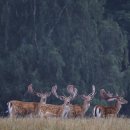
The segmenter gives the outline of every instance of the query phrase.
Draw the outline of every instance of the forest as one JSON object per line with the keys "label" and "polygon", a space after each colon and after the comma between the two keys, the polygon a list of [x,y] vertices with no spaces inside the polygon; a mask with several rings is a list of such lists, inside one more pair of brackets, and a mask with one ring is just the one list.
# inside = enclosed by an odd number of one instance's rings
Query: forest
{"label": "forest", "polygon": [[[92,109],[96,104],[107,104],[100,99],[99,92],[103,87],[106,90],[124,97],[128,102],[128,104],[124,105],[120,113],[130,117],[130,49],[130,0],[0,0],[0,110],[1,116],[7,109],[7,102],[11,100],[32,101],[39,101],[39,98],[26,92],[27,90],[27,86],[32,83],[34,89],[37,91],[49,92],[54,84],[57,84],[59,93],[66,94],[66,87],[68,84],[72,84],[76,86],[79,94],[90,93],[91,91],[91,86],[94,84],[96,88],[96,94],[91,106]],[[49,103],[60,104],[61,102],[52,96],[46,101]],[[76,99],[73,103],[81,103],[81,99]]]}

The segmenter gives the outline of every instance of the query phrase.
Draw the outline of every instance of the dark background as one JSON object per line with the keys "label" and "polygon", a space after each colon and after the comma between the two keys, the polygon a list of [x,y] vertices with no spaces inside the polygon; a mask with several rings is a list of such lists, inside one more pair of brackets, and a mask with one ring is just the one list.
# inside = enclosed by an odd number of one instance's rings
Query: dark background
{"label": "dark background", "polygon": [[[106,102],[102,101],[99,96],[99,90],[103,88],[112,92],[117,93],[125,98],[130,102],[130,64],[129,66],[130,56],[130,0],[0,0],[0,112],[3,113],[6,111],[7,107],[6,103],[13,99],[27,101],[40,101],[37,97],[29,94],[25,94],[28,85],[31,83],[36,91],[50,91],[53,84],[57,84],[59,89],[58,88],[60,94],[66,94],[66,84],[74,84],[78,88],[79,94],[86,94],[90,93],[92,84],[95,84],[97,93],[95,98],[92,103],[92,107],[97,104],[106,104]],[[120,113],[129,116],[130,114],[130,103],[124,105]],[[57,104],[59,101],[55,98],[51,96],[48,100],[48,103],[52,103]],[[79,101],[75,100],[75,103],[82,103]]]}

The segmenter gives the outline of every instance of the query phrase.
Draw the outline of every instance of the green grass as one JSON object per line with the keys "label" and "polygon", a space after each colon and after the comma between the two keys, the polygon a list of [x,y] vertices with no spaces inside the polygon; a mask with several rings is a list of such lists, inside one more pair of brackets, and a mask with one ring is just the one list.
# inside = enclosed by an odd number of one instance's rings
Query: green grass
{"label": "green grass", "polygon": [[86,119],[55,119],[57,118],[49,119],[31,118],[20,118],[14,119],[4,118],[0,118],[0,130],[130,130],[130,119],[124,118],[119,118],[101,119],[90,119],[92,118]]}

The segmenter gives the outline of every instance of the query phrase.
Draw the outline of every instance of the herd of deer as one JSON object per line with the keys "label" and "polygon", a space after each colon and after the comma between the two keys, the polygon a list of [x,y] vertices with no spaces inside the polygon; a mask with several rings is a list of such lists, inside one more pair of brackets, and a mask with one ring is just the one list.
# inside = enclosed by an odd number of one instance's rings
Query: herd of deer
{"label": "herd of deer", "polygon": [[[77,95],[78,91],[77,88],[73,85],[69,85],[67,86],[67,90],[70,96],[66,97],[67,96],[59,96],[57,93],[57,85],[53,86],[51,92],[47,93],[39,93],[33,90],[32,85],[31,83],[28,87],[28,92],[29,92],[36,95],[41,98],[40,102],[26,102],[14,100],[12,100],[7,103],[8,107],[9,115],[10,117],[27,116],[34,116],[48,118],[52,117],[71,118],[84,117],[86,113],[90,106],[90,103],[94,97],[95,93],[95,87],[93,84],[92,89],[92,93],[91,93],[88,95],[83,95],[79,96],[83,99],[83,104],[81,105],[73,105],[70,103],[78,94]],[[126,104],[127,102],[124,98],[117,95],[115,96],[113,96],[113,94],[109,92],[106,92],[103,88],[102,90],[101,88],[100,93],[101,98],[107,101],[116,101],[115,105],[113,106],[104,106],[98,105],[94,107],[93,112],[93,116],[96,117],[100,117],[117,116],[118,112],[120,111],[122,104]],[[61,105],[47,104],[46,102],[47,98],[52,94],[57,98],[63,101],[64,103]]]}

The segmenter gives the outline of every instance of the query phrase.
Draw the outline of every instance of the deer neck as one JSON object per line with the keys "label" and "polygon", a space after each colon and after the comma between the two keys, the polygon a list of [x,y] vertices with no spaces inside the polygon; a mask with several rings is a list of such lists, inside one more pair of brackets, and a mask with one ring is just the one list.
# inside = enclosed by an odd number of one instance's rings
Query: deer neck
{"label": "deer neck", "polygon": [[117,113],[117,115],[120,110],[122,106],[120,102],[116,101],[115,105]]}
{"label": "deer neck", "polygon": [[61,116],[63,117],[61,118],[67,118],[70,111],[70,106],[65,104],[63,104],[63,111]]}
{"label": "deer neck", "polygon": [[82,107],[82,114],[84,115],[89,108],[90,106],[90,101],[84,101]]}
{"label": "deer neck", "polygon": [[41,98],[40,101],[41,104],[46,104],[46,99],[45,98]]}

